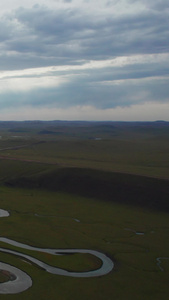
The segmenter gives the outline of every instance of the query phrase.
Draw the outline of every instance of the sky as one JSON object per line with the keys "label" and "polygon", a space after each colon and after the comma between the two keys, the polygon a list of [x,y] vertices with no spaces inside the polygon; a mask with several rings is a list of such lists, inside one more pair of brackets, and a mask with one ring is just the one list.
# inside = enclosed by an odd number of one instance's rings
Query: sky
{"label": "sky", "polygon": [[38,0],[0,0],[0,120],[72,120],[115,121],[151,121],[162,120],[169,121],[169,0],[163,0]]}

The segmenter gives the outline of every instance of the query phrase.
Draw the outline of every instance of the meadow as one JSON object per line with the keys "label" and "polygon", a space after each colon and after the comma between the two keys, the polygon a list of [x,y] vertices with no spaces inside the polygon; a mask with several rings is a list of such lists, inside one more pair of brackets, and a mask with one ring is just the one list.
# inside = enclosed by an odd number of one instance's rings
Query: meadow
{"label": "meadow", "polygon": [[[169,221],[168,217],[169,207],[169,187],[168,183],[169,175],[169,124],[164,122],[144,123],[104,123],[30,122],[12,123],[0,123],[0,178],[1,182],[0,191],[0,208],[10,212],[10,217],[0,218],[1,226],[1,236],[26,244],[42,248],[73,249],[93,249],[104,253],[114,261],[114,269],[107,275],[95,278],[74,278],[50,274],[18,256],[0,252],[0,261],[16,266],[31,276],[33,283],[32,287],[22,293],[11,295],[1,295],[2,299],[52,299],[66,300],[77,299],[138,299],[152,300],[160,299],[167,300],[169,296],[168,278],[169,272]],[[99,268],[101,263],[99,259],[89,254],[78,254],[62,256],[56,256],[12,246],[0,241],[0,248],[12,249],[35,257],[51,265],[72,271],[82,272]],[[0,282],[8,279],[0,273]]]}

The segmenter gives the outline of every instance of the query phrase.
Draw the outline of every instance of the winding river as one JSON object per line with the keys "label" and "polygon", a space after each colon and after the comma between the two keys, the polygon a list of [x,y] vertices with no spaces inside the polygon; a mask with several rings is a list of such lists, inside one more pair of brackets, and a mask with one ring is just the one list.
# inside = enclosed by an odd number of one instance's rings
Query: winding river
{"label": "winding river", "polygon": [[1,209],[0,210],[0,217],[8,217],[9,216],[9,212],[5,210]]}
{"label": "winding river", "polygon": [[[0,241],[6,243],[6,244],[15,246],[20,248],[25,249],[47,253],[53,255],[63,255],[80,253],[85,254],[89,254],[93,255],[101,260],[102,264],[100,268],[95,270],[84,272],[74,272],[51,266],[33,257],[20,252],[4,248],[0,248],[0,252],[11,254],[25,259],[35,264],[39,267],[52,274],[73,277],[83,277],[81,278],[102,276],[107,274],[113,270],[114,264],[112,260],[104,254],[98,251],[85,249],[49,249],[39,248],[24,244],[4,237],[0,237]],[[0,284],[0,294],[12,294],[19,293],[27,289],[32,286],[32,281],[29,275],[13,266],[0,262],[0,271],[5,272],[11,277],[10,281],[5,282]],[[0,214],[1,217],[5,217],[8,212],[3,211],[3,214]]]}
{"label": "winding river", "polygon": [[158,257],[157,259],[156,257],[157,265],[162,272],[164,272],[164,269],[161,265],[161,260],[169,260],[169,257]]}

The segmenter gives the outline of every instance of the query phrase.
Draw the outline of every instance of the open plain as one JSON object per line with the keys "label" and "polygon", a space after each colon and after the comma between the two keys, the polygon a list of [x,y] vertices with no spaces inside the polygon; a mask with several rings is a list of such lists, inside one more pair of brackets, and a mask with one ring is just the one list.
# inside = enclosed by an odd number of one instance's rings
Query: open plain
{"label": "open plain", "polygon": [[[169,183],[169,123],[160,121],[147,123],[101,122],[0,122],[0,209],[8,212],[9,216],[0,218],[1,229],[0,244],[0,261],[17,268],[29,275],[32,280],[32,286],[20,293],[11,295],[7,294],[0,295],[2,299],[28,299],[55,300],[98,299],[156,300],[160,299],[168,300],[169,296],[168,278],[169,272]],[[114,265],[111,271],[103,276],[83,278],[52,274],[22,256],[30,256],[48,265],[72,272],[80,273],[93,271],[101,268],[102,262],[99,258],[91,253],[72,253],[54,256],[43,251],[37,251],[33,248],[48,249],[87,249],[102,253],[112,261]],[[0,271],[0,283],[10,280],[6,273]],[[9,244],[5,239],[17,241],[16,245]],[[33,247],[28,249],[20,247],[22,243]]]}

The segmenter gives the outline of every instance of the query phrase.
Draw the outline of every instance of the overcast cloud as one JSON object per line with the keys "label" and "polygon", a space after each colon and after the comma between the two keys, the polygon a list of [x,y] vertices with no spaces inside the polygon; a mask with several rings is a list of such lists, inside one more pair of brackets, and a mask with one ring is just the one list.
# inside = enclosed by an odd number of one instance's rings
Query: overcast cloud
{"label": "overcast cloud", "polygon": [[2,0],[0,4],[0,120],[50,119],[87,120],[155,120],[161,119],[169,120],[169,0],[139,0],[95,0],[91,1],[85,0],[21,0]]}

